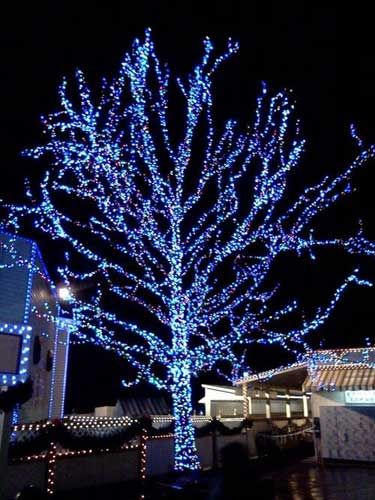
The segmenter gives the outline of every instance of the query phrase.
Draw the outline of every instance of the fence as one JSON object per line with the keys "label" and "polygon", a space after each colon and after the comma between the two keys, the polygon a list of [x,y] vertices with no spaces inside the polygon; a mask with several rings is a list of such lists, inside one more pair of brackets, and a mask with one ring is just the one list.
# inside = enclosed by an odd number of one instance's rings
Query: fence
{"label": "fence", "polygon": [[[70,417],[60,421],[51,421],[14,427],[6,478],[5,491],[6,497],[12,498],[22,487],[32,483],[44,490],[50,495],[56,492],[78,488],[140,479],[165,474],[173,470],[173,449],[172,418],[154,418],[152,422],[127,418],[74,418]],[[219,465],[221,449],[229,442],[238,441],[248,448],[249,457],[256,454],[254,432],[245,421],[238,420],[224,423],[206,418],[192,418],[196,429],[196,438],[197,448],[202,468],[211,468]]]}

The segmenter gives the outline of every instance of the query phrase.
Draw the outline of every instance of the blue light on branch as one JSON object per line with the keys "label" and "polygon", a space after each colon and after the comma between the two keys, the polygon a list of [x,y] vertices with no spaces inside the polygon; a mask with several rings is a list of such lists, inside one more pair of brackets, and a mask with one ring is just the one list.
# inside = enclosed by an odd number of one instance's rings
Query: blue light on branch
{"label": "blue light on branch", "polygon": [[[299,166],[305,144],[293,115],[294,104],[289,91],[270,94],[265,84],[257,101],[254,121],[244,130],[233,119],[218,127],[214,121],[213,76],[224,61],[238,51],[238,45],[229,40],[224,54],[216,57],[211,40],[205,38],[202,60],[186,78],[175,78],[156,55],[150,31],[146,31],[144,41],[135,40],[131,51],[125,55],[118,75],[111,81],[104,81],[100,99],[94,99],[81,71],[76,74],[79,101],[71,97],[66,79],[59,88],[60,110],[41,119],[47,139],[44,145],[25,151],[27,156],[38,159],[46,155],[54,161],[45,175],[38,195],[27,188],[28,204],[11,207],[9,225],[18,230],[23,216],[31,216],[36,227],[54,239],[63,240],[87,263],[83,272],[68,255],[61,273],[67,288],[80,289],[88,282],[97,284],[96,293],[87,300],[78,293],[70,299],[79,328],[75,335],[82,342],[90,341],[127,359],[138,372],[133,384],[143,379],[171,393],[175,420],[175,468],[179,470],[199,468],[192,424],[191,378],[202,370],[223,369],[221,361],[232,366],[231,378],[244,370],[244,349],[255,343],[278,344],[294,354],[306,348],[306,336],[325,322],[349,284],[370,285],[355,268],[334,293],[332,300],[309,318],[302,317],[296,300],[281,304],[279,287],[269,285],[270,270],[279,255],[286,252],[315,258],[314,251],[321,247],[339,247],[348,253],[371,256],[375,255],[375,244],[367,239],[361,230],[347,238],[319,238],[312,229],[317,215],[331,207],[341,197],[351,193],[351,175],[374,156],[374,146],[364,147],[353,126],[352,133],[359,147],[358,156],[336,177],[327,177],[290,200],[286,195],[290,176]],[[176,125],[171,119],[174,103],[169,100],[171,86],[184,99],[184,129],[177,141]],[[155,330],[126,319],[126,305],[130,301],[155,317]],[[91,210],[87,217],[81,217],[57,201],[62,196],[87,203]],[[124,301],[124,314],[116,314],[108,308],[108,293]],[[295,319],[295,326],[287,331],[280,324],[289,316]],[[224,267],[229,270],[225,280],[218,279]],[[159,334],[161,325],[169,335]]]}

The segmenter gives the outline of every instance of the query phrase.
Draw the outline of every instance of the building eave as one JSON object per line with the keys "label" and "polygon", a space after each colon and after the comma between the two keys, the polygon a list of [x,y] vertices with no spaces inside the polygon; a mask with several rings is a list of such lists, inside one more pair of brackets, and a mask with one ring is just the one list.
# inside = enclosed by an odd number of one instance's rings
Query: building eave
{"label": "building eave", "polygon": [[306,360],[303,362],[299,362],[292,365],[287,366],[269,370],[263,372],[255,373],[246,377],[236,380],[234,383],[235,386],[239,386],[246,383],[267,381],[274,376],[277,375],[294,371],[303,368],[307,368],[308,364]]}

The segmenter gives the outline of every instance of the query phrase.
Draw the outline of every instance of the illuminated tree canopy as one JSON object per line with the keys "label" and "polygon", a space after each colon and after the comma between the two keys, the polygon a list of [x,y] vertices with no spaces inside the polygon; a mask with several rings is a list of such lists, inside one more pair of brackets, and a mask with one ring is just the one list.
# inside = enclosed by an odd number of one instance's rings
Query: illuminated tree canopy
{"label": "illuminated tree canopy", "polygon": [[[76,293],[74,306],[80,340],[93,342],[115,352],[130,362],[137,372],[134,383],[144,379],[171,393],[175,420],[175,468],[179,470],[199,468],[192,424],[191,377],[200,372],[231,364],[233,377],[243,366],[243,351],[254,343],[278,344],[292,352],[305,347],[305,336],[323,324],[350,283],[369,285],[355,269],[333,293],[332,299],[309,318],[302,317],[296,299],[275,307],[275,297],[281,295],[277,284],[269,285],[270,273],[276,259],[284,252],[313,256],[318,247],[340,247],[350,254],[375,255],[375,246],[361,231],[347,238],[321,239],[312,231],[316,216],[330,207],[343,195],[351,192],[350,175],[374,156],[374,147],[365,148],[353,129],[351,134],[358,140],[359,156],[337,177],[327,176],[292,199],[286,196],[290,176],[299,166],[304,148],[297,121],[293,116],[293,100],[287,91],[271,95],[265,85],[257,101],[254,121],[244,130],[232,119],[222,127],[215,126],[213,86],[214,75],[224,61],[239,49],[230,39],[223,55],[215,56],[211,40],[205,39],[202,59],[187,78],[175,78],[156,55],[150,32],[146,31],[144,42],[135,39],[131,52],[125,55],[118,75],[111,81],[104,81],[98,99],[92,95],[82,72],[78,71],[76,95],[71,94],[65,79],[59,90],[61,109],[43,119],[46,143],[26,152],[27,156],[53,158],[51,168],[46,172],[37,196],[28,191],[29,201],[25,206],[12,206],[8,223],[18,230],[25,215],[32,217],[35,226],[52,238],[64,240],[87,263],[79,269],[69,258],[61,271],[66,282],[78,289],[87,282],[99,284],[89,300]],[[154,317],[154,329],[126,318],[126,307],[130,302]],[[288,315],[299,318],[287,332],[280,325]],[[111,294],[124,304],[122,314],[110,307]],[[182,102],[182,112],[172,112],[176,101]],[[183,123],[174,123],[183,113]]]}

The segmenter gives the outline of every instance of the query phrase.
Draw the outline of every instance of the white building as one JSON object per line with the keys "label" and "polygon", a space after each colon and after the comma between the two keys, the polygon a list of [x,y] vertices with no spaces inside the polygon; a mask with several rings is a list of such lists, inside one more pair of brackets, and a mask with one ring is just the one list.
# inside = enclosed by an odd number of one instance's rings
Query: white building
{"label": "white building", "polygon": [[22,405],[17,417],[18,422],[33,422],[48,418],[63,417],[69,341],[69,333],[72,326],[71,320],[59,317],[60,309],[54,286],[49,277],[38,247],[35,242],[6,233],[0,233],[0,387],[6,388],[26,379],[29,375],[33,382],[33,396],[28,402]]}
{"label": "white building", "polygon": [[[267,384],[268,380],[260,373],[247,378],[244,380],[236,382],[235,386],[201,385],[205,390],[205,396],[198,402],[205,405],[205,416],[229,418],[238,417],[244,418],[246,416],[255,419],[274,419],[279,421],[292,418],[297,419],[309,417],[309,396],[304,394],[298,384],[291,383],[289,379],[282,378],[272,379],[272,384]],[[269,372],[264,372],[265,377]]]}
{"label": "white building", "polygon": [[243,396],[239,394],[235,387],[215,385],[202,384],[202,386],[205,390],[205,394],[203,398],[198,401],[205,406],[205,415],[212,417],[243,417]]}
{"label": "white building", "polygon": [[[278,412],[273,403],[275,393],[282,399],[283,410],[293,418],[294,411],[302,411],[304,416],[311,415],[315,430],[314,438],[316,455],[319,461],[328,461],[343,460],[375,462],[375,348],[353,348],[349,349],[319,350],[312,352],[303,363],[297,363],[292,366],[255,374],[237,381],[235,385],[240,388],[247,414],[254,417],[254,394],[257,388],[264,391],[267,418],[274,418]],[[284,396],[279,395],[279,387],[283,387]],[[292,400],[297,396],[298,403]]]}

